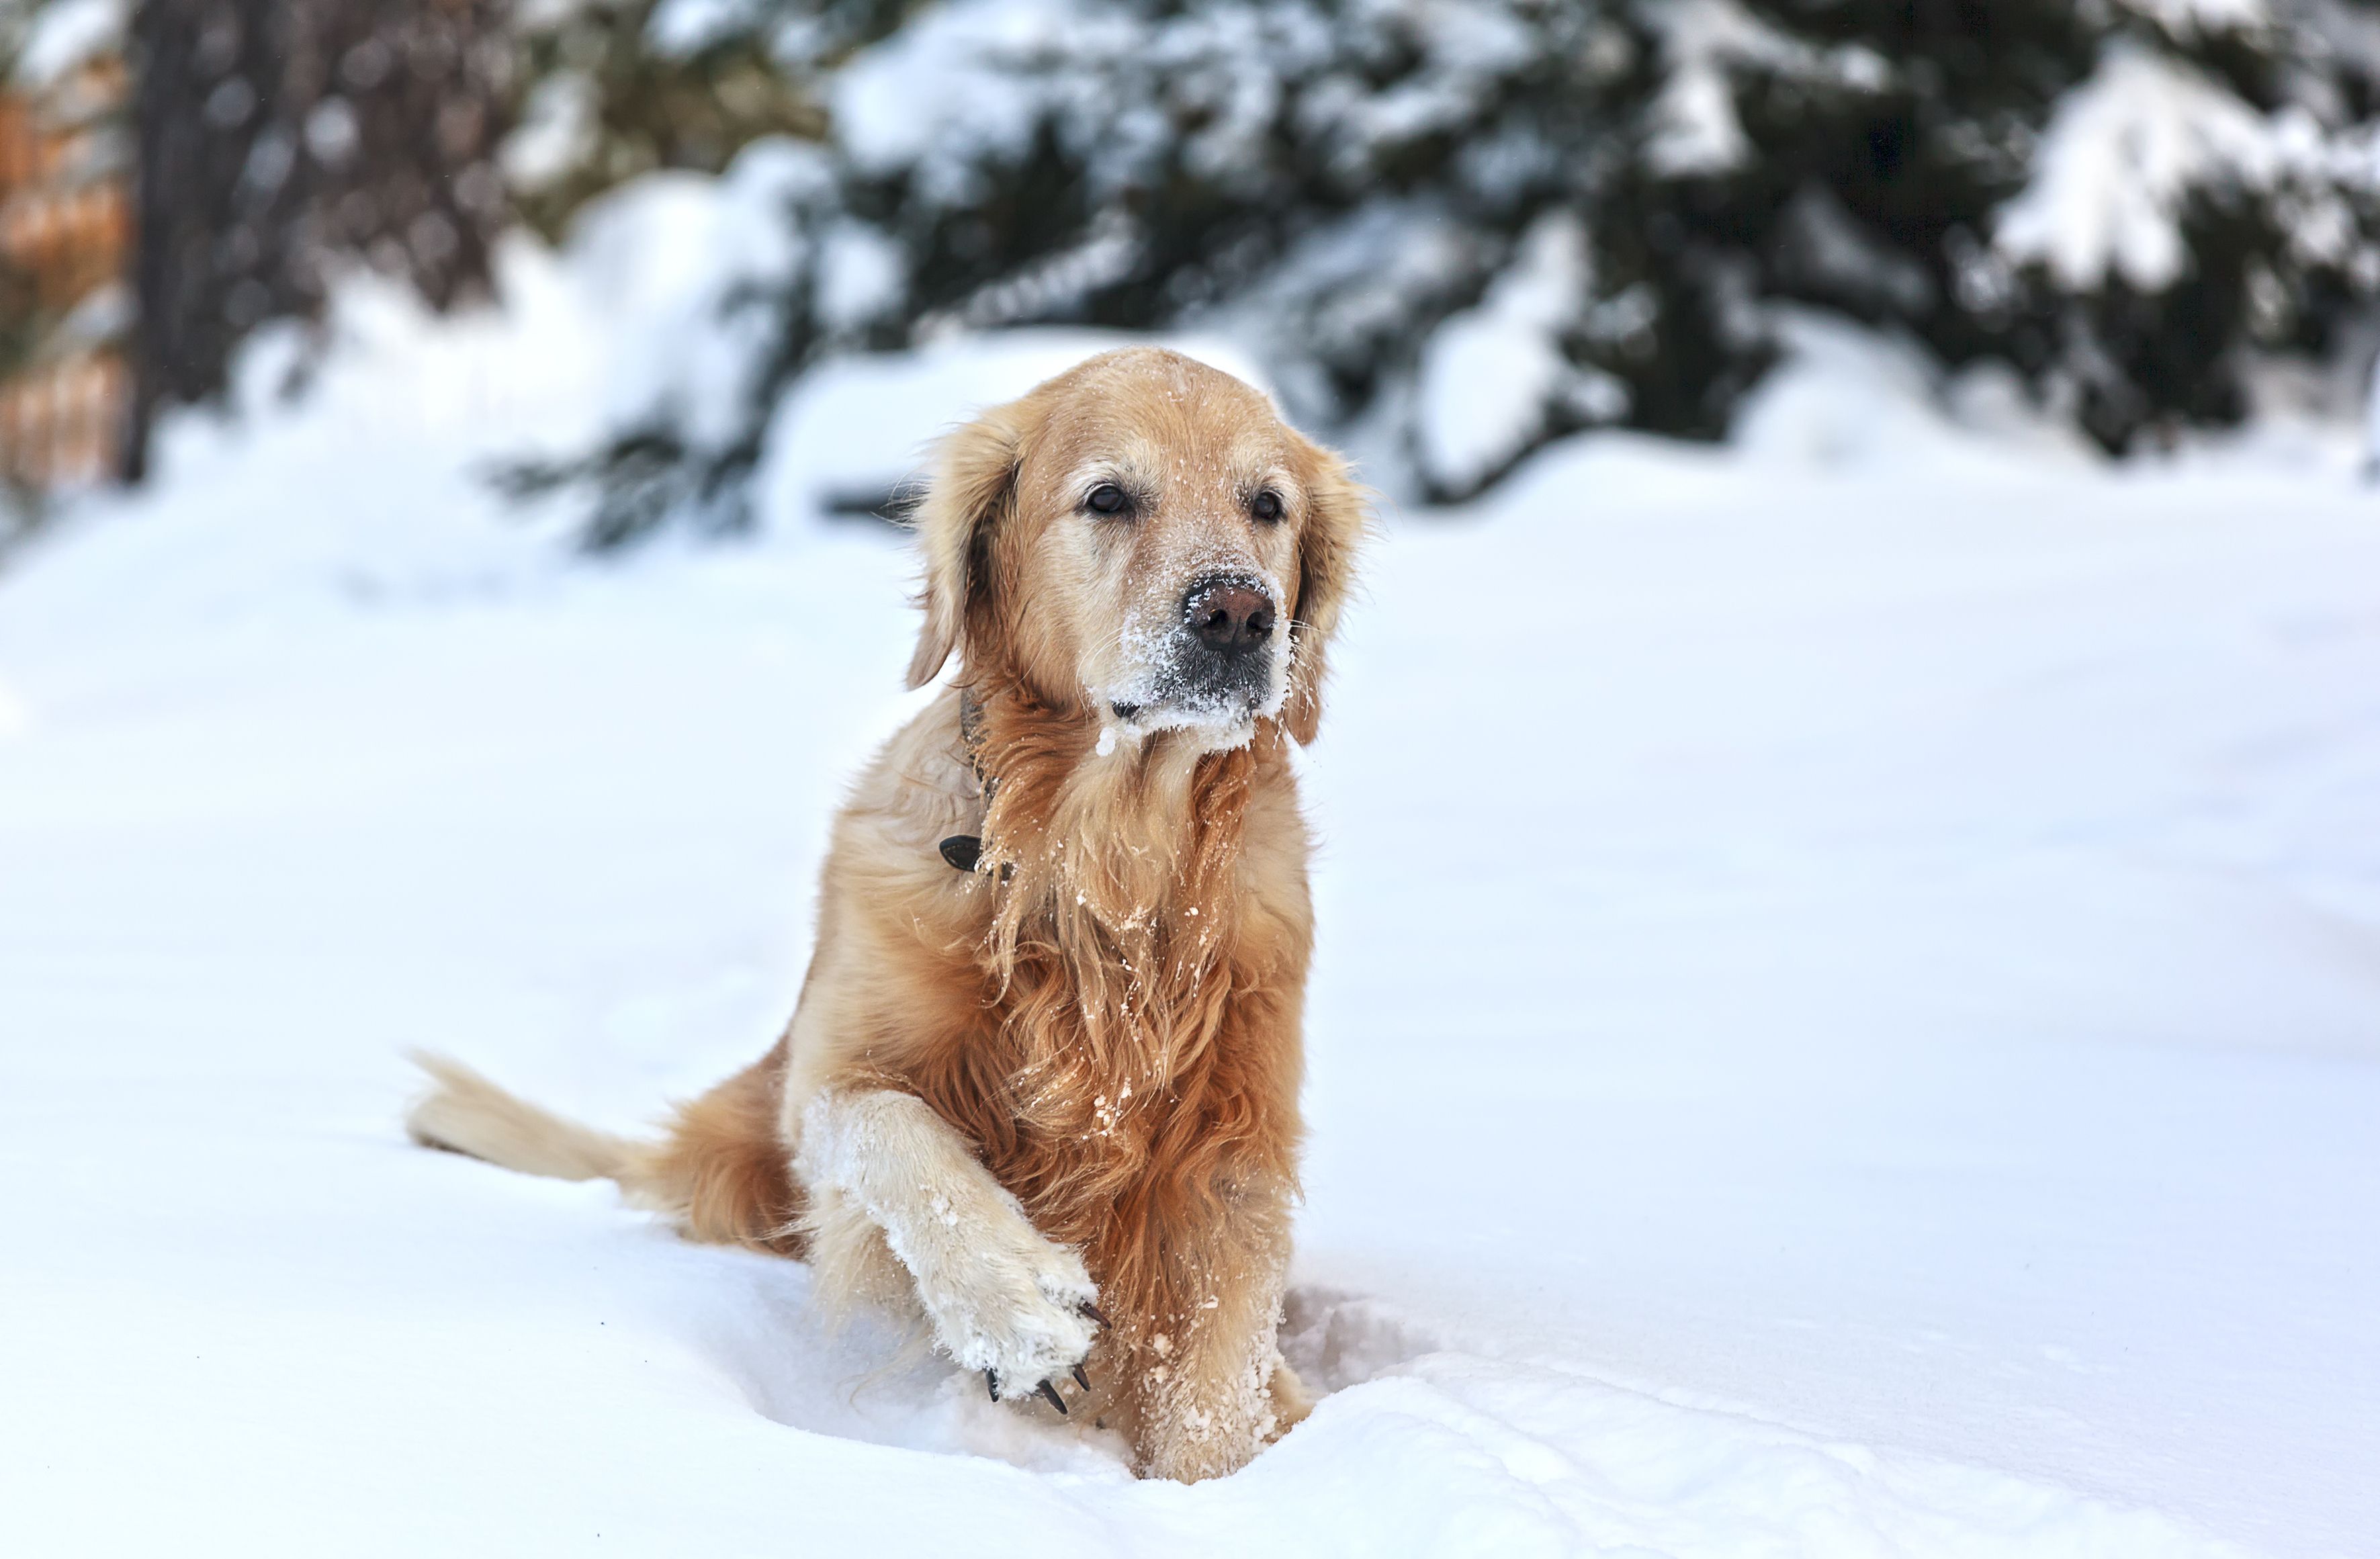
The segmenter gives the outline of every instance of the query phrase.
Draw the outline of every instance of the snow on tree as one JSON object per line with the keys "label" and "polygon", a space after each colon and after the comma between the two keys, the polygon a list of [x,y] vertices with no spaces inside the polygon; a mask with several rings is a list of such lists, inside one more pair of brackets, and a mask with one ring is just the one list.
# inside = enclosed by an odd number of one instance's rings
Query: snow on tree
{"label": "snow on tree", "polygon": [[[1048,0],[961,0],[921,11],[826,81],[836,180],[799,204],[807,256],[790,262],[776,297],[779,321],[741,431],[722,441],[686,438],[664,409],[581,465],[527,475],[596,478],[599,539],[623,539],[666,514],[657,485],[697,496],[714,523],[731,524],[770,409],[794,378],[823,353],[900,346],[945,331],[1062,320],[1138,328],[1196,321],[1258,338],[1292,409],[1313,422],[1343,427],[1409,403],[1430,326],[1479,304],[1500,274],[1546,255],[1523,238],[1552,212],[1584,212],[1626,159],[1627,111],[1648,63],[1647,40],[1622,10],[1515,0],[1286,0],[1161,6],[1076,6]],[[1580,253],[1567,280],[1526,311],[1535,328],[1577,339],[1581,360],[1542,376],[1530,436],[1496,458],[1498,472],[1527,443],[1626,410],[1625,378],[1592,362],[1596,350],[1640,363],[1652,334],[1621,275],[1606,285]]]}
{"label": "snow on tree", "polygon": [[1059,321],[1226,331],[1259,351],[1293,414],[1358,443],[1387,484],[1436,498],[1474,493],[1550,438],[1600,423],[1717,437],[1773,357],[1771,304],[1815,304],[1916,338],[1949,365],[1997,357],[2111,450],[2245,410],[2245,374],[2261,353],[2329,353],[2380,285],[2373,243],[2380,201],[2380,18],[2348,0],[1207,0],[1097,6],[1068,0],[947,0],[917,10],[677,4],[735,20],[708,45],[775,49],[822,111],[830,176],[785,206],[796,238],[766,284],[744,276],[733,300],[747,328],[770,319],[734,430],[693,430],[662,404],[606,451],[542,475],[595,477],[602,540],[631,538],[691,499],[710,523],[732,526],[771,408],[821,355],[904,346],[944,331]]}
{"label": "snow on tree", "polygon": [[[2371,18],[2328,3],[2277,10],[2262,0],[1995,0],[1991,6],[1868,0],[1681,0],[1645,11],[1661,42],[1662,77],[1647,107],[1640,155],[1595,214],[1597,232],[1642,236],[1645,274],[1733,278],[1706,291],[1729,328],[1670,333],[1665,395],[1639,383],[1633,421],[1669,431],[1708,431],[1723,425],[1765,337],[1743,300],[1796,299],[1911,332],[1949,363],[2005,358],[2112,452],[2183,422],[2227,422],[2245,410],[2242,373],[2257,351],[2324,351],[2374,291],[2375,179]],[[1695,300],[1669,296],[1663,311],[1675,321]]]}

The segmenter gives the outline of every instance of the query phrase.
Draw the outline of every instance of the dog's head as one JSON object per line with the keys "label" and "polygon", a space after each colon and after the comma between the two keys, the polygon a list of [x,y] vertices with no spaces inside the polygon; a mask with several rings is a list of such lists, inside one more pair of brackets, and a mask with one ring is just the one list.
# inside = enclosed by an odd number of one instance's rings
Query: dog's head
{"label": "dog's head", "polygon": [[921,686],[957,651],[971,671],[1011,675],[1044,705],[1079,709],[1131,734],[1177,729],[1206,749],[1245,742],[1259,718],[1278,717],[1299,743],[1311,742],[1318,720],[1324,647],[1334,629],[1364,522],[1364,503],[1342,460],[1289,429],[1264,395],[1232,377],[1171,351],[1135,347],[1098,356],[947,437],[916,519],[926,558],[925,623],[908,680]]}

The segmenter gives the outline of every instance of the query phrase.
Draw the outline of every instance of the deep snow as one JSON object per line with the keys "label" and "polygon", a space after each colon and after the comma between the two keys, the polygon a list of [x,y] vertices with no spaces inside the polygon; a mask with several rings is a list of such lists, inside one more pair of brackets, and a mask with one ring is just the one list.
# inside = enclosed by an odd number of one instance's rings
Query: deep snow
{"label": "deep snow", "polygon": [[597,1188],[529,1181],[404,1142],[405,1048],[431,1045],[601,1123],[626,1128],[763,1049],[797,989],[825,822],[846,775],[904,715],[909,562],[889,532],[803,511],[1091,343],[1065,336],[953,346],[809,400],[778,433],[762,540],[589,566],[554,546],[555,515],[513,521],[471,475],[487,456],[586,437],[622,367],[602,286],[525,248],[507,256],[512,312],[431,330],[369,288],[346,296],[342,349],[309,400],[231,429],[179,424],[153,497],[86,514],[0,576],[0,1157],[18,1191],[0,1264],[0,1552],[1920,1554],[2371,1553],[2380,1514],[2380,511],[2343,440],[2301,432],[2111,473],[1969,383],[1955,429],[1914,388],[1922,369],[1817,326],[1727,455],[1609,437],[1554,451],[1473,511],[1391,519],[1349,630],[1311,782],[1323,937],[1310,1009],[1310,1162],[1288,1343],[1332,1396],[1239,1477],[1193,1488],[1132,1482],[1099,1437],[1027,1425],[870,1323],[828,1335],[795,1265],[682,1244]]}

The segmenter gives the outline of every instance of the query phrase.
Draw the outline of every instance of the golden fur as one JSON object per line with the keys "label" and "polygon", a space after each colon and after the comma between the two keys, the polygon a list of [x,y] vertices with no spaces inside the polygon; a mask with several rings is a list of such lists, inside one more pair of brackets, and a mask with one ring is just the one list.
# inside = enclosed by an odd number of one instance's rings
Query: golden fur
{"label": "golden fur", "polygon": [[[555,1120],[446,1062],[412,1123],[418,1138],[536,1172],[609,1177],[699,1237],[808,1258],[823,1295],[922,1310],[944,1347],[1020,1398],[1082,1360],[1093,1385],[1068,1401],[1124,1432],[1143,1473],[1192,1480],[1232,1471],[1306,1408],[1275,1346],[1296,1178],[1302,1003],[1311,943],[1306,840],[1288,748],[1316,734],[1324,664],[1366,521],[1343,464],[1286,427],[1261,394],[1175,354],[1138,348],[1096,357],[947,438],[916,521],[926,562],[925,622],[909,682],[922,686],[957,656],[954,681],[876,758],[839,816],[823,876],[819,942],[793,1024],[770,1055],[680,1111],[665,1141],[642,1147]],[[1175,715],[1114,691],[1164,685],[1183,603],[1220,569],[1280,598],[1281,645],[1245,710]],[[1128,521],[1091,514],[1082,493],[1104,481],[1134,495]],[[953,871],[936,846],[958,833],[984,841],[975,872]],[[1093,1287],[1105,1330],[1079,1323]],[[1251,506],[1258,490],[1281,501],[1278,520]]]}

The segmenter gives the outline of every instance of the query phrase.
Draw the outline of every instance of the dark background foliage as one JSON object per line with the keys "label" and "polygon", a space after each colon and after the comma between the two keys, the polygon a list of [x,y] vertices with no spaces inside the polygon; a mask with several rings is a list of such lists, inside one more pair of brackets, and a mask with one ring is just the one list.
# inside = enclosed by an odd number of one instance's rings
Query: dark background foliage
{"label": "dark background foliage", "polygon": [[[589,201],[652,169],[724,170],[752,142],[783,137],[817,145],[830,173],[784,202],[796,260],[730,300],[751,340],[748,404],[735,429],[692,429],[662,401],[582,457],[512,470],[518,489],[580,488],[602,547],[678,522],[734,528],[772,406],[824,357],[906,346],[943,332],[1053,322],[1224,331],[1257,349],[1295,416],[1364,444],[1381,480],[1427,499],[1475,493],[1549,439],[1600,423],[1716,439],[1777,357],[1779,305],[1830,310],[1917,342],[1945,366],[2005,362],[2041,402],[2116,454],[2249,415],[2260,366],[2291,359],[2337,368],[2368,332],[2380,278],[2380,5],[2360,0],[1135,0],[1088,6],[1040,0],[139,0],[130,32],[139,220],[130,474],[157,409],[218,396],[236,343],[264,320],[314,318],[340,265],[403,274],[441,308],[485,295],[494,237],[514,221],[561,237]],[[2145,195],[2183,242],[2177,266],[2061,260],[2058,241],[2011,242],[2010,211],[2074,175],[2104,204]],[[1530,332],[1532,402],[1486,441],[1451,453],[1432,429],[1449,344],[1488,326]],[[892,278],[857,308],[820,284],[823,247],[857,231],[888,260]],[[856,81],[905,94],[897,135],[848,112]],[[2136,178],[2074,173],[2096,138],[2136,160]]]}
{"label": "dark background foliage", "polygon": [[[808,216],[868,223],[903,256],[905,287],[879,318],[822,321],[791,287],[781,309],[775,371],[759,381],[755,419],[819,354],[905,344],[936,329],[1071,320],[1138,329],[1219,324],[1258,344],[1296,415],[1337,430],[1368,428],[1406,458],[1401,484],[1427,497],[1465,497],[1548,439],[1603,421],[1704,439],[1721,436],[1777,352],[1768,309],[1781,301],[1837,311],[1919,340],[1948,366],[1996,358],[2112,453],[2246,414],[2254,365],[2278,355],[2325,358],[2371,309],[2374,216],[2369,131],[2379,50],[2372,7],[2340,3],[2285,5],[2256,18],[2233,6],[1789,0],[1727,6],[1506,0],[1454,5],[1275,1],[1111,6],[1026,45],[983,46],[928,90],[1001,100],[1028,127],[989,136],[965,114],[922,107],[936,127],[891,159],[849,146],[838,209]],[[2227,165],[2218,136],[2174,196],[2188,263],[2147,286],[2113,263],[2084,278],[1994,243],[1998,217],[2038,179],[2058,119],[2107,79],[2112,61],[2145,62],[2134,77],[2228,98],[2265,129],[2292,120],[2324,153],[2277,171]],[[1585,238],[1566,308],[1547,327],[1574,374],[1551,381],[1536,416],[1493,460],[1449,469],[1424,448],[1416,389],[1433,335],[1522,264],[1528,234],[1558,215]],[[654,427],[568,470],[594,481],[605,541],[633,535],[670,505],[622,512],[621,494],[650,494]],[[707,494],[733,494],[753,444],[674,450]],[[941,18],[874,11],[853,35],[922,33]],[[2350,236],[2325,248],[2304,243],[2311,209],[2325,202]],[[1694,84],[1735,144],[1691,122]],[[750,12],[756,37],[780,11]]]}

